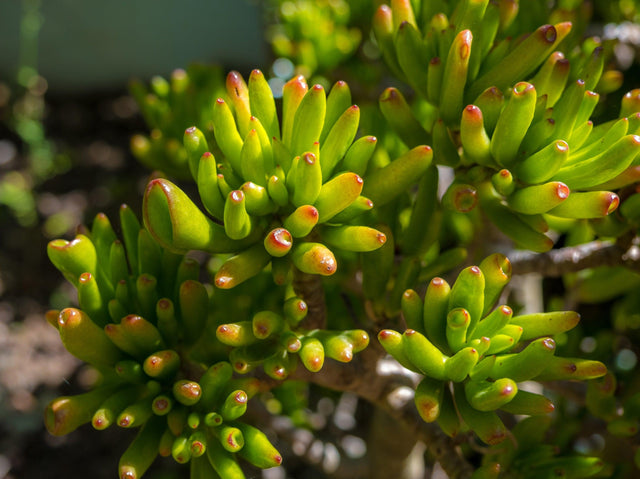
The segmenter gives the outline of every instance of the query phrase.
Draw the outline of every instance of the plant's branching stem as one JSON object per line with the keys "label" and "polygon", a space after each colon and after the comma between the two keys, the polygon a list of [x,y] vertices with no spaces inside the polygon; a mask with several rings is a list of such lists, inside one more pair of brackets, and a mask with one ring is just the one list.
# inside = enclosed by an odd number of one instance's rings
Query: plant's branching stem
{"label": "plant's branching stem", "polygon": [[508,255],[511,262],[514,274],[520,274],[537,273],[547,277],[557,277],[567,273],[575,272],[590,268],[601,266],[623,266],[633,271],[640,273],[640,248],[633,242],[629,245],[624,244],[598,241],[593,241],[582,245],[562,248],[539,254],[535,253],[517,251]]}
{"label": "plant's branching stem", "polygon": [[[416,375],[400,367],[395,368],[391,371],[381,368],[386,353],[378,343],[374,341],[365,350],[356,355],[352,362],[345,364],[330,360],[326,361],[320,372],[313,373],[300,366],[289,378],[304,381],[335,390],[352,392],[384,410],[393,418],[404,423],[407,427],[407,432],[425,444],[431,454],[447,473],[450,479],[469,479],[474,469],[462,454],[457,444],[450,438],[435,424],[427,424],[421,419],[414,405],[413,394],[417,380]],[[309,311],[301,326],[305,329],[323,328],[326,324],[326,306],[321,277],[294,270],[293,288],[307,303]],[[275,387],[279,382],[267,377],[263,376],[263,384],[267,387]]]}
{"label": "plant's branching stem", "polygon": [[297,295],[304,299],[308,307],[308,311],[307,315],[300,325],[301,328],[310,330],[326,328],[326,307],[324,289],[322,286],[322,277],[319,275],[314,275],[302,272],[294,268],[294,275],[293,286]]}
{"label": "plant's branching stem", "polygon": [[[357,355],[351,363],[345,364],[329,360],[324,365],[321,371],[313,373],[301,367],[292,375],[290,379],[301,380],[335,390],[352,392],[383,409],[394,418],[403,422],[409,427],[409,431],[425,444],[432,455],[441,465],[451,479],[468,479],[474,469],[463,456],[459,448],[453,440],[444,434],[436,424],[427,424],[420,417],[415,407],[412,394],[416,379],[414,374],[401,368],[397,368],[392,372],[381,371],[380,366],[385,354],[379,345],[372,343],[369,347]],[[269,378],[265,378],[265,382],[278,383]]]}
{"label": "plant's branching stem", "polygon": [[368,433],[367,444],[369,469],[367,479],[386,479],[390,478],[409,479],[420,477],[424,477],[424,445],[416,439],[416,435],[411,427],[402,421],[399,421],[380,408],[375,408],[371,417],[371,426]]}

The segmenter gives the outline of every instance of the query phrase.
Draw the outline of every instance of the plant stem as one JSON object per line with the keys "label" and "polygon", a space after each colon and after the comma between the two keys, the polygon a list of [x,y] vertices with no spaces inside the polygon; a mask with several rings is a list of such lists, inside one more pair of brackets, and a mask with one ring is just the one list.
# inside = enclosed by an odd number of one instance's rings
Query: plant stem
{"label": "plant stem", "polygon": [[567,247],[539,254],[528,252],[514,251],[508,255],[512,265],[514,275],[537,273],[547,277],[557,277],[569,273],[600,266],[623,266],[635,272],[640,272],[640,248],[634,243],[637,238],[629,245],[600,241],[595,241],[577,246]]}
{"label": "plant stem", "polygon": [[326,327],[326,307],[324,290],[321,276],[305,273],[300,271],[294,267],[294,275],[293,286],[296,293],[299,296],[306,302],[308,309],[307,315],[300,325],[301,328],[309,330],[318,329],[322,329]]}
{"label": "plant stem", "polygon": [[[299,367],[290,379],[309,382],[329,389],[352,392],[365,399],[384,410],[393,418],[404,423],[407,427],[408,433],[424,443],[435,459],[447,473],[450,479],[467,479],[472,475],[473,468],[462,454],[455,441],[444,434],[437,424],[428,424],[421,419],[415,407],[413,399],[413,391],[416,379],[415,374],[399,367],[386,372],[379,367],[385,355],[384,350],[375,342],[356,356],[351,363],[345,364],[328,359],[320,372],[314,373]],[[264,381],[272,387],[280,383],[264,376]]]}
{"label": "plant stem", "polygon": [[371,427],[368,438],[369,479],[384,479],[389,478],[408,479],[416,477],[422,477],[424,473],[417,475],[415,470],[417,458],[420,466],[424,470],[422,453],[418,457],[413,453],[416,446],[423,450],[424,446],[417,444],[415,432],[408,427],[404,422],[398,421],[381,408],[376,408],[373,414]]}

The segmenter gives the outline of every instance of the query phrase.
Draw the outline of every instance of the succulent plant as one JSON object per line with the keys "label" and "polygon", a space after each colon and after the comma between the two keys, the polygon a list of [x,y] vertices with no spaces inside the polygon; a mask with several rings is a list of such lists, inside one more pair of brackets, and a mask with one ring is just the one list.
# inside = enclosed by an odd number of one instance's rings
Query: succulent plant
{"label": "succulent plant", "polygon": [[261,468],[277,466],[283,459],[262,432],[240,420],[247,408],[247,401],[260,390],[256,379],[234,379],[231,363],[217,358],[226,358],[222,345],[215,341],[215,331],[208,334],[210,313],[210,291],[199,281],[200,267],[196,260],[161,249],[141,226],[132,210],[124,204],[120,211],[123,240],[117,238],[107,216],[100,214],[95,218],[91,230],[77,235],[73,241],[55,240],[49,244],[48,253],[52,263],[77,287],[79,307],[48,312],[47,319],[58,330],[67,351],[100,371],[102,380],[88,393],[54,399],[47,407],[44,419],[51,434],[63,435],[88,422],[99,431],[115,424],[123,428],[139,428],[138,434],[121,457],[118,477],[129,479],[141,477],[158,455],[171,456],[179,463],[191,462],[192,470],[205,477],[216,471],[225,478],[242,473],[232,452]]}
{"label": "succulent plant", "polygon": [[[222,81],[218,69],[192,69],[174,74],[170,81],[154,78],[150,93],[140,83],[131,88],[152,131],[151,140],[138,135],[131,144],[136,157],[157,171],[144,189],[142,226],[128,207],[121,208],[122,242],[103,214],[71,241],[55,240],[48,245],[51,261],[78,290],[78,306],[47,315],[69,351],[101,372],[101,380],[86,394],[55,399],[47,408],[46,424],[54,434],[64,434],[89,421],[99,430],[113,423],[141,429],[120,462],[121,478],[140,477],[159,453],[190,464],[192,477],[245,477],[236,455],[261,469],[279,465],[283,459],[254,419],[243,422],[249,399],[274,390],[292,414],[303,414],[298,387],[308,383],[358,394],[411,426],[410,438],[423,439],[451,478],[587,477],[612,471],[602,451],[585,450],[580,456],[551,424],[557,404],[574,429],[585,409],[565,405],[576,398],[610,435],[627,440],[626,448],[640,458],[634,436],[640,416],[637,385],[618,397],[610,352],[593,357],[576,345],[593,325],[580,323],[579,305],[622,298],[613,311],[616,334],[637,329],[637,272],[633,247],[637,242],[640,165],[640,103],[637,89],[625,95],[613,118],[595,125],[600,101],[621,85],[621,73],[610,67],[611,43],[581,36],[591,12],[585,2],[522,2],[510,0],[396,1],[378,7],[371,22],[377,45],[392,75],[414,91],[392,82],[374,104],[353,105],[349,84],[338,80],[328,90],[297,75],[283,84],[281,100],[260,70],[253,70],[247,80],[233,70]],[[558,267],[541,273],[562,277],[569,306],[546,304],[547,312],[523,312],[511,293],[512,264],[503,253],[504,234],[515,245]],[[345,25],[345,3],[285,2],[278,6],[296,35],[314,39],[316,59],[303,61],[309,69],[339,61],[333,53],[342,36],[329,36],[322,26]],[[391,401],[394,391],[411,385],[411,408]],[[486,445],[481,460],[463,441],[476,435]],[[296,58],[294,45],[276,35],[275,47]],[[570,398],[552,392],[570,380],[576,391]],[[378,107],[386,124],[379,129],[374,112],[362,123],[360,115]],[[609,254],[587,264],[581,255],[604,249]],[[390,356],[398,369],[393,375],[378,369]],[[313,31],[307,31],[311,11],[321,11]],[[527,259],[512,250],[515,272]],[[204,272],[190,252],[209,259]],[[379,138],[361,132],[373,126],[380,131]],[[361,39],[353,34],[348,54]]]}
{"label": "succulent plant", "polygon": [[[198,249],[213,253],[234,253],[216,273],[215,283],[218,288],[231,288],[256,275],[270,263],[275,282],[282,285],[286,282],[292,265],[299,271],[306,274],[333,275],[338,266],[331,247],[354,252],[373,251],[386,242],[385,234],[368,226],[350,221],[373,207],[374,201],[390,199],[418,178],[431,162],[431,148],[418,147],[391,163],[387,171],[405,169],[406,180],[397,176],[398,184],[390,185],[384,181],[385,172],[378,172],[365,186],[362,177],[377,140],[367,135],[355,141],[359,118],[359,107],[352,105],[348,86],[343,82],[335,83],[328,96],[319,84],[309,89],[303,77],[295,77],[284,86],[282,123],[278,120],[274,98],[262,73],[254,69],[247,84],[237,72],[231,72],[226,79],[230,103],[220,98],[215,101],[213,117],[215,138],[223,156],[217,160],[209,150],[205,135],[196,127],[187,128],[184,137],[185,147],[203,205],[212,218],[200,210],[179,187],[165,179],[151,180],[145,193],[143,211],[146,227],[159,243],[170,250],[183,251]],[[410,169],[402,165],[416,165]]]}
{"label": "succulent plant", "polygon": [[467,213],[478,203],[488,218],[520,247],[539,252],[550,250],[554,242],[545,234],[554,218],[592,219],[606,217],[618,207],[620,200],[614,191],[633,182],[640,150],[639,120],[633,92],[625,97],[618,119],[594,126],[590,118],[599,101],[598,91],[606,93],[619,86],[619,72],[604,69],[606,50],[597,38],[583,43],[577,53],[566,56],[556,48],[567,47],[565,39],[572,29],[570,21],[544,25],[514,41],[504,35],[516,17],[517,2],[460,1],[447,15],[425,2],[420,17],[408,0],[380,6],[374,20],[374,29],[388,65],[400,78],[404,78],[420,96],[422,115],[416,116],[399,90],[389,87],[380,98],[380,107],[391,126],[409,146],[424,142],[434,147],[434,162],[460,170],[446,194],[449,207]]}
{"label": "succulent plant", "polygon": [[496,411],[500,410],[519,415],[542,415],[553,411],[554,404],[543,396],[518,389],[518,384],[525,381],[584,380],[600,377],[606,373],[605,365],[597,361],[555,356],[556,346],[552,336],[568,331],[577,325],[580,317],[577,313],[564,311],[518,315],[507,305],[494,306],[511,277],[511,266],[506,257],[496,252],[478,265],[463,269],[451,287],[443,278],[435,277],[428,285],[424,300],[412,289],[405,291],[402,298],[402,312],[408,329],[402,333],[384,328],[377,336],[385,350],[407,368],[425,376],[416,388],[415,403],[422,419],[427,422],[437,421],[447,434],[454,436],[465,428],[472,430],[487,444],[496,445],[507,438],[507,430]]}

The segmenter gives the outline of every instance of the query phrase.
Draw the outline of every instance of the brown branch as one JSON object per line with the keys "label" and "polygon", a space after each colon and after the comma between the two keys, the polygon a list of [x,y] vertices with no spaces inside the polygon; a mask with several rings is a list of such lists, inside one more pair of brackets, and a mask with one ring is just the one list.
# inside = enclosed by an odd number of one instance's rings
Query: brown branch
{"label": "brown branch", "polygon": [[[436,424],[425,423],[420,417],[415,407],[412,394],[415,384],[414,374],[402,369],[389,373],[380,372],[379,367],[386,352],[376,343],[372,343],[369,347],[357,355],[351,363],[345,364],[330,360],[326,361],[321,371],[312,373],[303,368],[298,368],[290,378],[296,380],[301,380],[335,390],[352,392],[386,411],[389,415],[407,425],[410,433],[423,442],[451,479],[468,479],[471,475],[474,469],[465,459],[456,443],[442,432]],[[278,382],[264,377],[265,382],[275,386]]]}
{"label": "brown branch", "polygon": [[511,262],[513,274],[520,274],[537,273],[547,277],[557,277],[569,273],[600,266],[622,266],[636,272],[640,273],[640,249],[636,244],[624,245],[620,243],[595,241],[577,246],[561,248],[543,253],[536,253],[516,251],[508,255]]}
{"label": "brown branch", "polygon": [[323,329],[326,325],[326,307],[324,289],[322,283],[322,276],[315,274],[310,274],[302,272],[294,267],[294,273],[293,286],[295,293],[306,302],[308,309],[307,315],[300,325],[301,329],[311,330],[316,329]]}
{"label": "brown branch", "polygon": [[[301,366],[289,378],[304,381],[335,390],[352,392],[384,410],[393,418],[407,425],[406,432],[424,443],[451,479],[469,479],[474,469],[465,459],[456,443],[450,438],[435,424],[427,424],[421,419],[414,405],[413,394],[416,383],[415,375],[401,368],[391,373],[379,370],[379,366],[386,353],[377,342],[372,342],[366,349],[357,355],[352,362],[345,364],[330,360],[326,361],[321,371],[313,374]],[[307,316],[300,326],[304,329],[318,329],[326,326],[326,307],[322,278],[317,275],[311,275],[294,269],[293,287],[297,294],[305,300],[309,309]],[[265,386],[274,388],[278,382],[263,375],[262,379]]]}
{"label": "brown branch", "polygon": [[396,419],[380,408],[375,408],[371,418],[371,425],[367,438],[367,445],[369,470],[366,478],[371,479],[386,479],[390,478],[407,479],[424,476],[424,445],[417,440],[414,431],[404,422]]}

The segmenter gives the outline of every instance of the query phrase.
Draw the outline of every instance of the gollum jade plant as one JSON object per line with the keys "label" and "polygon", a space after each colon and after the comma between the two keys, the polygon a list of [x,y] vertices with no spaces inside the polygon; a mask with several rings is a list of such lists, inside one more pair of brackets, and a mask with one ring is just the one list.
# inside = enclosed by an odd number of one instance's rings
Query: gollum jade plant
{"label": "gollum jade plant", "polygon": [[[512,270],[526,272],[555,259],[555,270],[570,286],[579,270],[598,265],[579,245],[595,238],[608,241],[606,266],[632,264],[624,254],[638,226],[636,186],[640,173],[640,91],[625,94],[617,118],[594,126],[592,118],[600,97],[619,86],[620,73],[607,69],[607,49],[596,39],[583,40],[571,31],[584,17],[583,2],[569,2],[557,10],[531,9],[550,23],[531,29],[526,5],[513,0],[399,1],[377,7],[371,23],[381,54],[392,73],[414,91],[389,86],[380,96],[379,108],[390,129],[375,136],[360,132],[360,107],[353,105],[349,86],[341,80],[326,88],[298,76],[287,81],[277,101],[261,71],[255,69],[246,80],[235,71],[220,79],[216,70],[189,70],[133,89],[154,134],[132,140],[134,154],[157,171],[145,189],[141,222],[127,205],[120,209],[120,239],[106,216],[98,214],[91,228],[82,227],[74,240],[53,240],[47,249],[52,262],[78,290],[78,306],[47,314],[69,352],[98,370],[102,379],[88,393],[55,399],[46,407],[46,425],[52,434],[66,434],[87,422],[99,430],[114,425],[139,430],[119,461],[120,479],[140,478],[159,454],[189,465],[192,478],[244,478],[243,460],[261,469],[281,465],[283,456],[245,411],[266,392],[293,394],[287,385],[305,383],[355,393],[404,423],[451,478],[580,478],[614,473],[600,456],[569,453],[547,439],[556,417],[554,403],[545,386],[577,385],[572,396],[617,439],[632,441],[640,414],[640,397],[634,389],[616,398],[616,379],[600,361],[561,352],[570,331],[577,327],[581,316],[573,311],[520,312],[518,304],[507,305]],[[482,237],[496,238],[500,231],[518,247],[545,255],[518,254],[514,264]],[[208,253],[210,278],[188,252]],[[401,365],[391,375],[377,367],[386,355]],[[569,249],[552,248],[561,233]],[[480,455],[467,441],[487,444]],[[195,182],[195,188],[178,187],[177,180]],[[401,400],[409,385],[412,401]]]}

